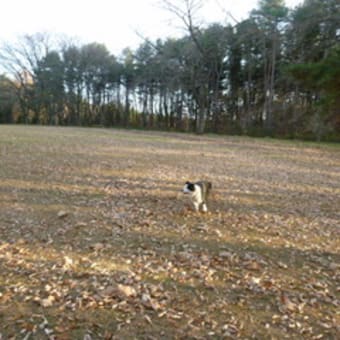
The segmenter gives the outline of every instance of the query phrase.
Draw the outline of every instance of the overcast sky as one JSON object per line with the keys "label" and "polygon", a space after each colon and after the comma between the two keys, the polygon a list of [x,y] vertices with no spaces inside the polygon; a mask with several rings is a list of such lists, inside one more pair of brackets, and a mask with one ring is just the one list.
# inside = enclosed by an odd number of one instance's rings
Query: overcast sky
{"label": "overcast sky", "polygon": [[[95,42],[104,43],[112,53],[118,54],[126,47],[136,48],[142,41],[136,32],[153,40],[160,38],[182,36],[184,31],[180,30],[181,24],[175,16],[161,7],[162,0],[57,0],[53,1],[43,0],[3,0],[0,6],[1,13],[0,28],[0,42],[8,42],[15,41],[18,36],[25,34],[31,34],[39,32],[61,33],[71,37],[78,37],[81,43]],[[249,12],[257,6],[258,0],[206,0],[198,15],[201,21],[206,23],[215,22],[225,23],[232,21],[225,12],[230,12],[237,20],[248,17]],[[286,5],[292,9],[304,0],[286,0]]]}

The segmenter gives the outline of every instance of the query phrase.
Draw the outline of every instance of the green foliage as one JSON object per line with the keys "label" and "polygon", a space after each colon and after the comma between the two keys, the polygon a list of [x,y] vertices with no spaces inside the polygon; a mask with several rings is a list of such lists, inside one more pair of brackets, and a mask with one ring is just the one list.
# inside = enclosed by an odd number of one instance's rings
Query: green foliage
{"label": "green foliage", "polygon": [[285,1],[283,0],[260,0],[259,3],[259,10],[258,10],[254,12],[262,15],[267,18],[273,19],[273,18],[277,19],[286,17],[288,10],[286,6],[285,8]]}
{"label": "green foliage", "polygon": [[299,64],[290,66],[289,70],[295,79],[305,88],[310,90],[317,91],[321,94],[323,94],[330,100],[334,100],[339,97],[340,89],[340,44],[331,50],[330,49],[328,56],[324,59],[318,62],[314,63]]}

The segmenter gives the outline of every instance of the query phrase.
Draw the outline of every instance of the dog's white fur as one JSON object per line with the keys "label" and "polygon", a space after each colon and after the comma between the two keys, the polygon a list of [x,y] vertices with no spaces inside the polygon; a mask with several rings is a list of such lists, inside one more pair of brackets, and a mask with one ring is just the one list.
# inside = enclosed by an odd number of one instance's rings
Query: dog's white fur
{"label": "dog's white fur", "polygon": [[200,205],[202,204],[202,210],[203,212],[207,212],[208,210],[206,203],[203,203],[202,191],[201,190],[200,186],[196,184],[194,184],[195,189],[196,190],[192,191],[188,189],[188,185],[187,184],[183,187],[183,191],[185,194],[189,194],[193,203],[196,212],[197,211],[198,213]]}

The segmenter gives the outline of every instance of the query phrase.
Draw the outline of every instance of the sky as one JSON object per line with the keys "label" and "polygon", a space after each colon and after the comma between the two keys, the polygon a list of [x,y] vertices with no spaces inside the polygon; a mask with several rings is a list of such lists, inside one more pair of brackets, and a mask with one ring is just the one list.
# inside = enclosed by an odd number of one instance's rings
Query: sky
{"label": "sky", "polygon": [[[135,49],[143,42],[142,37],[148,38],[154,41],[158,38],[175,37],[183,36],[185,32],[180,20],[162,6],[162,0],[62,0],[55,1],[40,0],[11,0],[1,2],[0,42],[15,42],[17,38],[25,34],[33,34],[39,32],[46,32],[54,34],[61,34],[75,39],[83,44],[93,42],[103,43],[113,54],[118,55],[126,46]],[[203,0],[204,5],[197,14],[198,21],[203,24],[214,22],[227,23],[234,23],[227,12],[231,13],[237,20],[247,18],[251,10],[257,7],[258,0]],[[304,0],[286,0],[286,6],[293,8]],[[172,0],[177,3],[182,0]]]}

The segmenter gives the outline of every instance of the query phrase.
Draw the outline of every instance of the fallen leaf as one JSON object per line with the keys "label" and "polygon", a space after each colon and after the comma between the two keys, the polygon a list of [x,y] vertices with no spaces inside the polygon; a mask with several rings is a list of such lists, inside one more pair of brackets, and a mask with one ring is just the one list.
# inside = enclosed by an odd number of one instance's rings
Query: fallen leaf
{"label": "fallen leaf", "polygon": [[48,297],[42,300],[41,300],[40,304],[41,302],[41,306],[46,307],[51,307],[55,301],[55,297],[53,295],[49,295]]}
{"label": "fallen leaf", "polygon": [[297,310],[297,304],[293,303],[289,298],[286,292],[282,291],[281,290],[280,300],[281,306],[280,304],[279,310],[283,312],[288,312],[286,311],[293,312]]}
{"label": "fallen leaf", "polygon": [[135,288],[131,286],[119,284],[117,285],[118,291],[119,293],[125,297],[135,297],[137,294],[137,292]]}
{"label": "fallen leaf", "polygon": [[59,211],[57,215],[60,219],[65,217],[68,216],[68,213],[62,210],[60,211]]}

